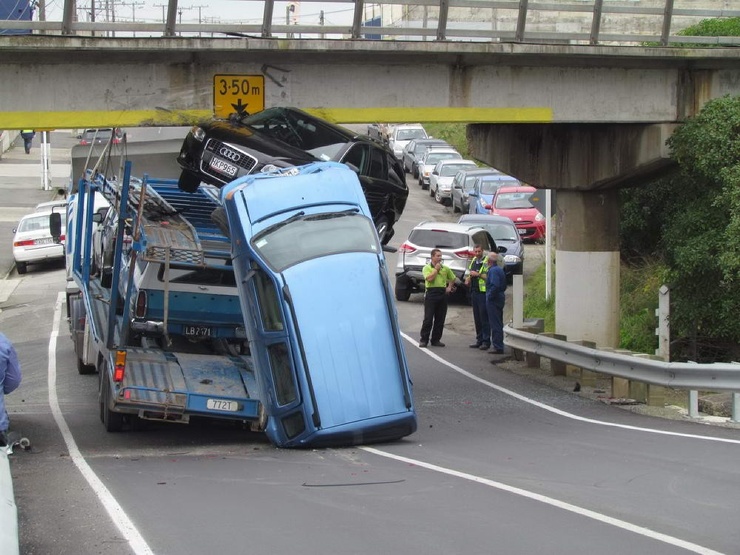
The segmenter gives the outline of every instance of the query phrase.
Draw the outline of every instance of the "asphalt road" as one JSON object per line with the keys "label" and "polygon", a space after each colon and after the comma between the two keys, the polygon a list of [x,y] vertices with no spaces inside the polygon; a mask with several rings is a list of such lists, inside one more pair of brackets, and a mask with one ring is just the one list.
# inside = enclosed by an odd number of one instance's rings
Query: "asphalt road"
{"label": "asphalt road", "polygon": [[[13,426],[31,439],[33,450],[12,455],[11,462],[21,529],[21,552],[27,555],[258,553],[353,554],[402,553],[447,554],[738,553],[740,538],[737,522],[740,493],[738,430],[640,416],[532,382],[491,363],[490,355],[468,348],[473,321],[467,306],[452,306],[443,349],[417,349],[416,342],[421,321],[421,298],[397,305],[412,375],[420,429],[404,441],[361,448],[300,450],[276,450],[262,435],[198,421],[188,426],[155,424],[136,432],[107,435],[98,419],[97,377],[78,375],[59,293],[64,287],[64,269],[51,267],[7,279],[8,297],[0,303],[0,329],[14,341],[22,362],[24,379],[20,389],[6,398]],[[412,182],[412,196],[392,244],[399,244],[414,224],[424,219],[455,219]]]}

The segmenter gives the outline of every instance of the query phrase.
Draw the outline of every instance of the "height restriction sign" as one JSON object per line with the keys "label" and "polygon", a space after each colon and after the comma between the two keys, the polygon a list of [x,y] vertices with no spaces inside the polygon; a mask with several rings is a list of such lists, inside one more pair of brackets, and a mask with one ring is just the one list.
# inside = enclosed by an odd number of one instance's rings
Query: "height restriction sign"
{"label": "height restriction sign", "polygon": [[226,118],[235,113],[241,116],[258,112],[264,110],[264,75],[219,74],[214,76],[213,85],[213,102],[214,116],[218,118]]}

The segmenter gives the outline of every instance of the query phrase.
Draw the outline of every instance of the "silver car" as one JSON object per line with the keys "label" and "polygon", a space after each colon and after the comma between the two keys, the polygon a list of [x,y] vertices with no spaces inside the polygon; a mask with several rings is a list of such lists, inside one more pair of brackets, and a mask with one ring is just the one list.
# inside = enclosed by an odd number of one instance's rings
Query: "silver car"
{"label": "silver car", "polygon": [[485,251],[498,250],[495,242],[487,230],[477,225],[441,222],[422,222],[412,229],[408,238],[398,250],[396,271],[395,296],[398,301],[408,301],[412,293],[423,293],[425,289],[422,268],[431,261],[431,251],[438,247],[442,252],[442,263],[450,268],[458,279],[457,291],[463,298],[467,296],[467,291],[462,282],[469,263],[474,256],[474,246],[479,243]]}
{"label": "silver car", "polygon": [[430,196],[433,196],[438,203],[443,204],[451,204],[451,189],[453,180],[458,171],[467,169],[470,170],[477,168],[476,163],[472,160],[461,160],[454,159],[450,160],[442,160],[436,164],[430,176]]}
{"label": "silver car", "polygon": [[500,171],[494,168],[486,167],[488,168],[477,168],[460,170],[455,176],[452,181],[451,200],[451,205],[454,213],[461,212],[466,215],[469,210],[469,193],[473,190],[476,178],[485,175],[501,175]]}
{"label": "silver car", "polygon": [[462,160],[462,155],[452,148],[446,149],[439,149],[435,148],[427,150],[419,161],[418,166],[419,185],[425,190],[429,188],[431,172],[438,162],[442,160],[455,159]]}

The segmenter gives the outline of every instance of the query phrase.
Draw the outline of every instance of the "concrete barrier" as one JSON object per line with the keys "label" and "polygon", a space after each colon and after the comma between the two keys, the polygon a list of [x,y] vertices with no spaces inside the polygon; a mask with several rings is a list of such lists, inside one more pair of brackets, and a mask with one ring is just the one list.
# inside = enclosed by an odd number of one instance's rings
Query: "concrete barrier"
{"label": "concrete barrier", "polygon": [[0,448],[0,553],[3,555],[19,555],[19,542],[18,533],[17,510],[14,498],[14,493],[10,467],[7,454],[4,448]]}

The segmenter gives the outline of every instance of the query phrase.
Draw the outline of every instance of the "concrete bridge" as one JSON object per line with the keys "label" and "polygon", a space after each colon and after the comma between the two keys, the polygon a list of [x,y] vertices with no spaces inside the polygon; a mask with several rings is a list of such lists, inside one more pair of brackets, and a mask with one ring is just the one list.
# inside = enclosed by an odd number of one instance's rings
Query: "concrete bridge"
{"label": "concrete bridge", "polygon": [[0,129],[180,125],[211,116],[218,106],[218,76],[243,76],[260,85],[244,98],[245,104],[263,102],[265,106],[293,105],[337,122],[466,122],[473,157],[536,186],[558,190],[556,310],[558,332],[573,338],[595,341],[599,346],[616,347],[619,339],[619,221],[617,187],[639,186],[668,168],[665,141],[678,123],[697,112],[709,98],[740,94],[740,56],[734,48],[697,49],[575,44],[533,44],[495,41],[483,42],[293,39],[274,38],[262,35],[212,39],[179,36],[110,38],[68,35],[0,36]]}

